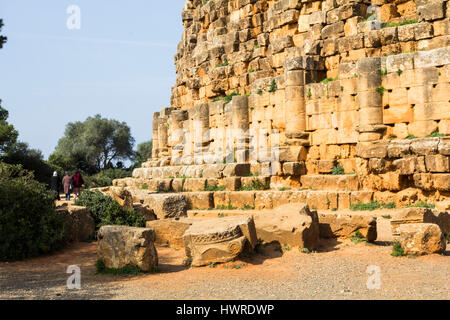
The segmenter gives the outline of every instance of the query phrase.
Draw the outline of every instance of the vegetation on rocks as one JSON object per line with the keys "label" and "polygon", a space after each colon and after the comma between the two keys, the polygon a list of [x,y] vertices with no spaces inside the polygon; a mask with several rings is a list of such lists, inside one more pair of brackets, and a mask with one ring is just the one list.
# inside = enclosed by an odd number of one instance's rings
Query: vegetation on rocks
{"label": "vegetation on rocks", "polygon": [[394,202],[385,203],[374,201],[373,201],[369,203],[364,203],[360,202],[355,204],[350,205],[350,210],[355,211],[373,211],[379,209],[395,209],[395,207],[396,207]]}
{"label": "vegetation on rocks", "polygon": [[138,227],[144,227],[146,220],[142,215],[133,210],[128,210],[122,207],[110,197],[105,195],[98,191],[93,191],[85,190],[75,202],[76,205],[85,206],[89,209],[96,223],[96,229],[98,229],[102,226],[107,225],[122,225]]}

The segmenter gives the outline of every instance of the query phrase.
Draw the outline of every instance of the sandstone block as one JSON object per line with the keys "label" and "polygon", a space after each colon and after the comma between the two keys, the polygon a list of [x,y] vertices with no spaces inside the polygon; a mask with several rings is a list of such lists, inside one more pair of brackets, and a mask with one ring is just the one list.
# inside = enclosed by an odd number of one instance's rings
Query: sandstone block
{"label": "sandstone block", "polygon": [[252,216],[233,216],[229,217],[221,218],[194,222],[185,232],[183,237],[185,245],[186,256],[192,258],[192,266],[203,266],[212,263],[222,263],[230,261],[236,258],[243,252],[251,252],[257,244],[257,239],[254,221]]}
{"label": "sandstone block", "polygon": [[254,216],[257,236],[260,239],[265,243],[277,242],[281,245],[287,245],[295,247],[313,249],[317,248],[319,240],[319,228],[317,215],[317,211],[311,211],[306,204],[295,203],[281,206],[275,209],[271,212],[259,213]]}
{"label": "sandstone block", "polygon": [[158,219],[175,218],[183,217],[187,215],[187,208],[188,206],[186,197],[184,195],[172,194],[149,194],[144,201],[144,205],[146,205],[154,211]]}
{"label": "sandstone block", "polygon": [[319,213],[318,218],[319,218],[320,236],[322,238],[340,238],[349,239],[354,236],[358,230],[368,241],[375,241],[377,237],[377,227],[376,218],[364,214],[331,212],[333,213]]}
{"label": "sandstone block", "polygon": [[249,175],[250,171],[250,164],[246,163],[240,163],[238,164],[227,164],[223,172],[224,177],[244,177]]}
{"label": "sandstone block", "polygon": [[97,251],[98,259],[104,262],[106,268],[122,268],[128,266],[136,266],[145,271],[150,271],[158,265],[158,257],[157,252],[154,246],[155,234],[152,229],[144,228],[136,228],[124,226],[102,226],[98,233],[98,247]]}
{"label": "sandstone block", "polygon": [[146,227],[154,230],[155,234],[155,243],[162,245],[166,245],[168,244],[173,247],[180,248],[184,248],[184,243],[183,236],[185,232],[192,224],[193,220],[187,218],[183,218],[178,220],[174,219],[165,219],[161,220],[149,221],[146,223]]}
{"label": "sandstone block", "polygon": [[446,246],[446,241],[444,235],[438,225],[429,223],[419,223],[415,224],[404,224],[399,227],[400,236],[399,240],[403,249],[404,255],[422,255],[445,252]]}
{"label": "sandstone block", "polygon": [[66,240],[70,242],[74,242],[85,241],[90,240],[94,238],[95,230],[95,222],[88,208],[79,206],[66,206],[62,207],[58,207],[55,211],[65,218],[65,226]]}

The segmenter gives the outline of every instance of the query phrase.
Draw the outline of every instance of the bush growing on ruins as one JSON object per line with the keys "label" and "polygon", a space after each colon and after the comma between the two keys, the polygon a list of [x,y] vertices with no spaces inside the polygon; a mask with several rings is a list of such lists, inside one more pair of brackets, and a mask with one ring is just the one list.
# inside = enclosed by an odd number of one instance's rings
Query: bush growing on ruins
{"label": "bush growing on ruins", "polygon": [[46,186],[35,180],[32,172],[25,170],[19,165],[9,165],[0,162],[0,260],[5,261],[13,261],[32,257],[58,249],[65,243],[65,223],[63,217],[56,213],[54,205],[54,195],[47,190]]}
{"label": "bush growing on ruins", "polygon": [[407,136],[406,139],[409,140],[417,139],[418,137],[414,135],[411,134]]}
{"label": "bush growing on ruins", "polygon": [[371,211],[383,208],[386,209],[395,209],[395,203],[393,202],[385,203],[374,201],[369,202],[371,203],[364,203],[360,202],[355,204],[351,204],[350,206],[350,210],[355,211]]}
{"label": "bush growing on ruins", "polygon": [[208,191],[212,192],[219,191],[225,191],[226,187],[224,186],[218,186],[217,184],[209,186],[207,182],[206,185],[204,189],[204,191]]}
{"label": "bush growing on ruins", "polygon": [[383,96],[386,90],[387,89],[382,86],[380,86],[375,89],[379,94]]}
{"label": "bush growing on ruins", "polygon": [[396,257],[403,256],[405,255],[402,246],[401,248],[401,243],[399,241],[395,241],[394,243],[393,241],[392,251],[391,255]]}
{"label": "bush growing on ruins", "polygon": [[443,137],[446,135],[438,132],[440,131],[436,131],[432,133],[433,134],[426,136],[429,137]]}
{"label": "bush growing on ruins", "polygon": [[424,208],[433,209],[435,208],[435,204],[430,204],[423,201],[420,201],[412,205],[408,205],[407,208]]}
{"label": "bush growing on ruins", "polygon": [[332,173],[334,175],[344,175],[345,173],[344,169],[342,165],[342,164],[338,163],[340,164],[337,164],[334,168],[333,166]]}
{"label": "bush growing on ruins", "polygon": [[271,83],[269,88],[269,92],[272,93],[276,91],[277,89],[277,85],[275,79],[273,79]]}
{"label": "bush growing on ruins", "polygon": [[359,230],[351,237],[351,241],[356,244],[363,242],[367,242],[367,239],[363,236]]}
{"label": "bush growing on ruins", "polygon": [[334,78],[326,78],[321,81],[322,84],[325,84],[330,82],[337,81],[338,79],[338,77]]}
{"label": "bush growing on ruins", "polygon": [[105,195],[98,191],[93,191],[85,190],[75,202],[76,205],[88,207],[93,217],[96,224],[96,229],[98,229],[102,226],[107,225],[122,225],[138,227],[144,227],[146,220],[142,215],[133,210],[126,210],[110,197]]}

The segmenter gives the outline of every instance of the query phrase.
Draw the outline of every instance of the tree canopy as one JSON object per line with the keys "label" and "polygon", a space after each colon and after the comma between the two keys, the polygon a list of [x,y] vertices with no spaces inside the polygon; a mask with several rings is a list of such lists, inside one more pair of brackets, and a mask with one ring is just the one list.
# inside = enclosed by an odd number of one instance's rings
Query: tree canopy
{"label": "tree canopy", "polygon": [[152,140],[141,143],[139,144],[138,144],[134,162],[134,167],[140,167],[142,163],[148,160],[152,155]]}
{"label": "tree canopy", "polygon": [[8,123],[7,120],[9,115],[8,111],[2,108],[1,105],[1,99],[0,102],[0,156],[9,150],[13,144],[17,142],[18,133],[14,128],[14,126]]}
{"label": "tree canopy", "polygon": [[63,166],[69,165],[91,173],[97,172],[103,169],[112,168],[115,162],[132,158],[134,154],[133,147],[135,140],[131,135],[131,131],[126,123],[115,120],[103,118],[99,115],[87,118],[84,122],[76,122],[67,124],[64,136],[59,140],[55,151],[48,160],[53,163]]}

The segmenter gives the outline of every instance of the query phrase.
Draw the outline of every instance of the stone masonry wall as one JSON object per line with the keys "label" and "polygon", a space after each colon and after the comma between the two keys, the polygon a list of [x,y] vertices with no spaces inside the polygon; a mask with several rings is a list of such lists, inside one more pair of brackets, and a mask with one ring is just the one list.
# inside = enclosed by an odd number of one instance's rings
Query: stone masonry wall
{"label": "stone masonry wall", "polygon": [[[357,174],[358,185],[355,189],[398,191],[410,186],[447,193],[450,189],[448,138],[438,138],[450,134],[450,49],[449,45],[450,3],[446,0],[276,0],[187,0],[182,15],[184,30],[175,58],[177,79],[172,91],[171,106],[153,114],[153,158],[142,167],[182,166],[212,164],[251,163],[251,172],[272,176],[270,184],[306,188],[314,175],[330,174],[339,164],[346,174]],[[429,145],[429,139],[437,139],[440,149],[424,153],[414,151],[410,143]],[[399,145],[408,145],[409,152],[395,156],[387,151]]]}

